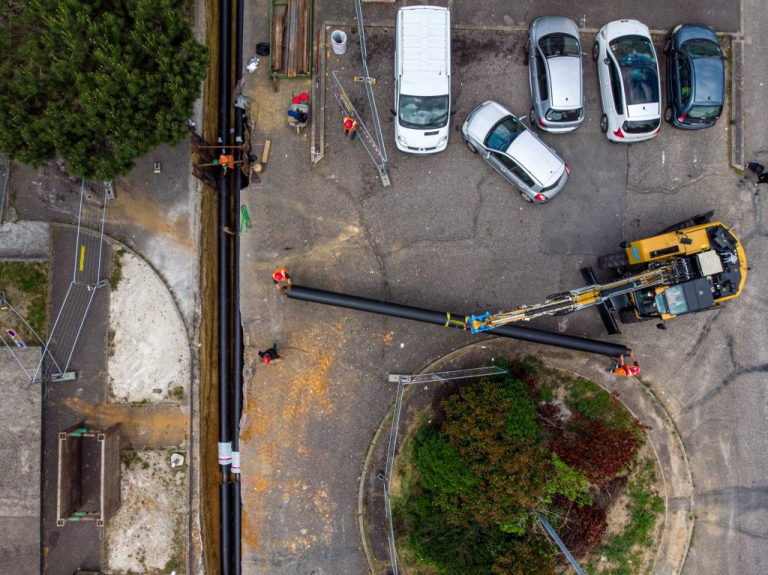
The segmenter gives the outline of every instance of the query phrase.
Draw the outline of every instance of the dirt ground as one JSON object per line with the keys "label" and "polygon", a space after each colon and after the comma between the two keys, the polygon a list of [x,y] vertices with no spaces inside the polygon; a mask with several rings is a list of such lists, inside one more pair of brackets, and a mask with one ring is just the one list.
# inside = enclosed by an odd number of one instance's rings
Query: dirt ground
{"label": "dirt ground", "polygon": [[112,291],[110,304],[109,347],[108,371],[110,400],[139,404],[164,402],[186,403],[191,377],[191,362],[186,330],[171,295],[164,284],[148,264],[132,253],[123,250],[114,254],[120,261],[122,278]]}
{"label": "dirt ground", "polygon": [[178,575],[185,573],[186,515],[188,511],[186,497],[186,465],[170,468],[170,458],[173,450],[122,451],[122,501],[120,509],[105,528],[105,571],[116,575],[130,573],[160,573],[169,575],[173,570]]}

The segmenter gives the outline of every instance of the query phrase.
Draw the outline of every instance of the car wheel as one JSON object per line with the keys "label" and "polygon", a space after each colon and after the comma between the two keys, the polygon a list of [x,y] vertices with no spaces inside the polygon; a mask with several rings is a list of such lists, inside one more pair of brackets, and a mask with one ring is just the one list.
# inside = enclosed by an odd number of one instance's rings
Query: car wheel
{"label": "car wheel", "polygon": [[600,128],[603,133],[607,133],[608,129],[608,119],[606,114],[603,114],[600,121]]}
{"label": "car wheel", "polygon": [[529,114],[530,124],[531,122],[531,127],[533,127],[537,125],[536,118],[535,110],[532,108]]}
{"label": "car wheel", "polygon": [[597,42],[595,42],[592,51],[592,57],[593,61],[597,61],[599,56],[599,46]]}
{"label": "car wheel", "polygon": [[665,109],[664,116],[664,120],[669,123],[672,122],[673,115],[673,111],[672,106],[668,105]]}
{"label": "car wheel", "polygon": [[477,148],[469,141],[467,139],[466,144],[468,148],[473,154],[477,154],[478,152]]}
{"label": "car wheel", "polygon": [[523,48],[524,54],[527,56],[529,56],[529,45],[530,39],[524,44]]}
{"label": "car wheel", "polygon": [[665,42],[663,46],[662,51],[665,55],[670,53],[671,49],[671,38],[668,38]]}
{"label": "car wheel", "polygon": [[524,200],[529,203],[533,203],[533,199],[526,193],[522,191],[519,192],[523,200]]}

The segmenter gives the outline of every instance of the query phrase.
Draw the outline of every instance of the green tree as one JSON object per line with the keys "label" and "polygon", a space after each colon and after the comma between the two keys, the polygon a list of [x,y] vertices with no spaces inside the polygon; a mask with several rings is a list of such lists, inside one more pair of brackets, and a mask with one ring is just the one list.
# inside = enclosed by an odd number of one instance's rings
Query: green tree
{"label": "green tree", "polygon": [[477,482],[477,478],[473,474],[468,462],[461,457],[457,449],[431,428],[427,427],[420,432],[414,445],[415,464],[418,470],[421,483],[426,489],[439,493],[449,494],[465,492],[472,488]]}
{"label": "green tree", "polygon": [[[517,380],[508,379],[502,382],[483,381],[463,388],[444,402],[446,417],[440,432],[468,463],[479,484],[470,494],[458,494],[466,514],[483,526],[497,525],[504,533],[523,534],[535,520],[535,511],[542,509],[557,493],[580,503],[589,501],[586,492],[589,486],[583,475],[575,472],[565,463],[551,453],[540,440],[540,431],[536,420],[535,407],[524,384]],[[455,498],[440,500],[453,503]]]}
{"label": "green tree", "polygon": [[162,143],[178,144],[186,132],[185,121],[190,115],[207,68],[206,49],[194,40],[190,25],[183,13],[184,0],[28,0],[23,4],[0,0],[0,141],[0,149],[11,158],[37,166],[59,156],[64,159],[71,174],[93,180],[109,180],[130,170],[135,160]]}

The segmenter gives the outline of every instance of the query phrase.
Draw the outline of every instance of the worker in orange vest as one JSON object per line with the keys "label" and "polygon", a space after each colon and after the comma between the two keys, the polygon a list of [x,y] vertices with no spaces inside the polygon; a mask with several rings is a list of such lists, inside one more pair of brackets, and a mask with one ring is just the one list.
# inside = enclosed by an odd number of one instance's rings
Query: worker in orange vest
{"label": "worker in orange vest", "polygon": [[218,164],[223,166],[225,175],[228,168],[234,168],[235,164],[236,164],[235,159],[233,155],[220,155],[218,159]]}
{"label": "worker in orange vest", "polygon": [[613,369],[609,370],[610,373],[614,375],[626,377],[636,376],[640,374],[640,366],[634,356],[633,351],[630,351],[630,357],[633,361],[633,365],[626,365],[623,354],[620,358],[620,363],[615,365]]}
{"label": "worker in orange vest", "polygon": [[283,294],[291,289],[292,283],[290,276],[287,269],[278,267],[272,274],[272,278],[273,282],[278,290]]}
{"label": "worker in orange vest", "polygon": [[350,136],[350,139],[354,139],[356,135],[356,130],[358,126],[357,121],[353,118],[349,116],[344,116],[343,121],[345,132],[345,136]]}

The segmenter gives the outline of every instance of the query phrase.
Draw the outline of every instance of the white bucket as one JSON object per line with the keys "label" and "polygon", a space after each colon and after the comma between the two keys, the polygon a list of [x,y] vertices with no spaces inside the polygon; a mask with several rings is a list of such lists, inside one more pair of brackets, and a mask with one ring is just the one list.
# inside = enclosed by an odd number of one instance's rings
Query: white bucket
{"label": "white bucket", "polygon": [[340,30],[334,30],[331,35],[331,40],[333,52],[338,55],[342,55],[345,54],[347,47],[347,36],[345,32]]}

